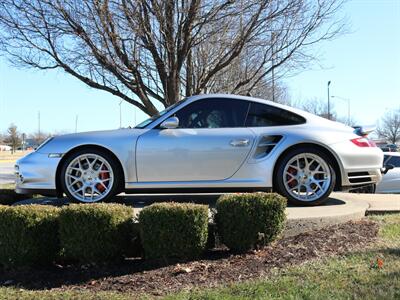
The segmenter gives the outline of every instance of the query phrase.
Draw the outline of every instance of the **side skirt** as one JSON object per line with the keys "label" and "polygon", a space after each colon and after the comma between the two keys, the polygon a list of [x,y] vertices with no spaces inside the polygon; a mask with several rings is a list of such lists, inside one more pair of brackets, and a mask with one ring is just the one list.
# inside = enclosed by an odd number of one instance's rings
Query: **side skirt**
{"label": "side skirt", "polygon": [[152,189],[148,188],[126,189],[124,193],[131,194],[170,194],[191,193],[223,193],[246,192],[255,192],[259,191],[266,192],[271,192],[273,188],[257,188],[253,187],[251,188],[158,188]]}

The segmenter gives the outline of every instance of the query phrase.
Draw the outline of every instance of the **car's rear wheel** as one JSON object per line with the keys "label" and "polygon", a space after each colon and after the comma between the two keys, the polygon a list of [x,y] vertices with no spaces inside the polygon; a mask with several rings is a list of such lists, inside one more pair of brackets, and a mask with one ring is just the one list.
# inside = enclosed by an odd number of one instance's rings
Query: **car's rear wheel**
{"label": "car's rear wheel", "polygon": [[68,198],[75,202],[94,203],[94,202],[107,201],[114,197],[119,192],[119,184],[122,178],[119,166],[114,157],[105,151],[98,149],[83,149],[73,153],[67,157],[62,167],[61,174],[61,183],[64,191]]}
{"label": "car's rear wheel", "polygon": [[330,157],[320,150],[312,147],[302,147],[292,150],[287,153],[279,163],[277,171],[276,190],[281,194],[287,198],[289,202],[298,205],[305,205],[309,206],[322,204],[329,196],[335,185],[336,175]]}

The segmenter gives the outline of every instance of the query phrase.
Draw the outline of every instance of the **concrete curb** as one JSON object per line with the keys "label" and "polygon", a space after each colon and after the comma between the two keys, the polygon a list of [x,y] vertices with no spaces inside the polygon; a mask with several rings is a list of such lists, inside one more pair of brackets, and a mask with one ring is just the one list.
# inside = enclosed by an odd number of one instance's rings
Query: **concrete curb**
{"label": "concrete curb", "polygon": [[[344,223],[350,221],[356,221],[364,218],[368,207],[368,203],[360,201],[355,203],[346,201],[339,201],[342,203],[338,205],[314,207],[302,208],[288,208],[288,217],[284,234],[284,236],[292,236],[309,231],[323,228],[327,226]],[[310,213],[307,217],[305,212]],[[330,200],[336,200],[335,198]]]}
{"label": "concrete curb", "polygon": [[361,219],[368,215],[374,214],[395,213],[400,213],[400,195],[366,194],[342,193],[333,193],[329,201],[324,206],[310,207],[290,207],[287,209],[288,213],[288,217],[286,229],[284,233],[285,236],[291,236],[332,225],[344,223],[350,221],[356,221]]}

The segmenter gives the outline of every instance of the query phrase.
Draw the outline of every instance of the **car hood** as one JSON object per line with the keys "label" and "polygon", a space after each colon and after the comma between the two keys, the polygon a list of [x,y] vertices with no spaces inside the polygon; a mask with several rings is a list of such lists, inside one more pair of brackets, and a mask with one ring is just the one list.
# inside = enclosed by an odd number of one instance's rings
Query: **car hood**
{"label": "car hood", "polygon": [[37,152],[42,153],[66,153],[71,149],[83,145],[94,145],[101,146],[107,148],[120,144],[129,142],[130,143],[135,142],[138,136],[142,134],[149,129],[135,129],[125,128],[123,129],[111,130],[87,132],[83,132],[71,134],[56,136],[43,146],[38,149]]}

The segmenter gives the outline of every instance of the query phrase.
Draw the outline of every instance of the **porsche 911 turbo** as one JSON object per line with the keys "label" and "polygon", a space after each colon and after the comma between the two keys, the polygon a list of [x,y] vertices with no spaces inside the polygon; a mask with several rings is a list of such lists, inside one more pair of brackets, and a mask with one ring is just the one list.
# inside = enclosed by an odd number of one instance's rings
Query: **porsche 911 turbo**
{"label": "porsche 911 turbo", "polygon": [[17,192],[64,195],[76,202],[96,202],[109,200],[119,193],[245,192],[260,191],[275,191],[283,195],[292,203],[302,205],[317,205],[323,203],[333,190],[344,190],[378,183],[382,178],[383,153],[367,137],[368,129],[361,127],[354,128],[313,115],[304,111],[265,100],[243,96],[214,94],[189,97],[171,106],[133,128],[62,135],[50,138],[33,152],[17,161],[15,167]]}

